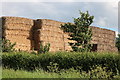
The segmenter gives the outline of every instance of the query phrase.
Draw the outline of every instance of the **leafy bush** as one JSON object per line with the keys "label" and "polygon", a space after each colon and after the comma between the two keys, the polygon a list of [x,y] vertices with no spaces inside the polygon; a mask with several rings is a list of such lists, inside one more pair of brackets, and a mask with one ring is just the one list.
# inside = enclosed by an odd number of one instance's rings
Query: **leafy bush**
{"label": "leafy bush", "polygon": [[13,43],[9,42],[11,41],[3,38],[2,41],[1,45],[2,43],[2,51],[5,52],[13,52],[15,50],[14,47],[16,44],[16,43],[11,44]]}
{"label": "leafy bush", "polygon": [[116,39],[116,47],[118,48],[119,54],[120,52],[120,34],[118,34],[118,37]]}
{"label": "leafy bush", "polygon": [[92,70],[88,72],[90,73],[88,73],[90,77],[91,78],[95,78],[100,79],[107,78],[111,79],[109,78],[113,78],[114,74],[113,76],[113,72],[107,70],[107,67],[97,66],[94,68],[96,69],[92,68],[94,69],[90,69]]}
{"label": "leafy bush", "polygon": [[96,65],[99,65],[103,67],[107,67],[107,71],[108,70],[114,73],[115,74],[120,73],[120,56],[119,54],[105,53],[83,53],[67,52],[58,52],[55,54],[49,53],[36,55],[32,54],[22,53],[17,52],[19,53],[8,54],[8,53],[3,54],[2,57],[3,66],[6,67],[15,69],[19,69],[23,68],[21,69],[33,70],[37,68],[42,68],[46,70],[48,70],[48,67],[46,66],[50,66],[50,62],[55,63],[57,63],[59,65],[59,69],[68,69],[74,67],[72,68],[80,67],[84,71],[89,72],[89,70]]}
{"label": "leafy bush", "polygon": [[38,51],[38,54],[45,53],[49,51],[50,47],[50,43],[46,44],[44,47],[41,43],[40,46],[40,47]]}
{"label": "leafy bush", "polygon": [[50,62],[50,66],[47,66],[49,72],[59,72],[58,68],[58,64],[56,63],[54,63]]}

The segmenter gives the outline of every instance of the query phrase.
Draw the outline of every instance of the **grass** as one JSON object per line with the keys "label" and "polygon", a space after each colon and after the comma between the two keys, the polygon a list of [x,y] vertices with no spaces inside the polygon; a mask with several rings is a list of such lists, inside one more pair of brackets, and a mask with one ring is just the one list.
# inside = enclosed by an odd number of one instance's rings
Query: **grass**
{"label": "grass", "polygon": [[12,69],[3,69],[2,76],[2,78],[82,78],[82,76],[77,72],[78,73],[74,72],[68,72],[70,73],[66,72],[68,73],[64,72],[59,73],[51,72],[46,72],[42,70],[38,70],[33,72],[30,72],[22,70],[16,70],[16,71]]}
{"label": "grass", "polygon": [[[55,73],[57,72],[51,72],[45,71],[41,69],[38,70],[37,68],[36,70],[32,72],[32,71],[19,70],[7,69],[3,69],[2,74],[2,78],[88,78],[89,80],[90,77],[94,79],[95,78],[102,78],[100,79],[109,78],[107,77],[111,75],[107,75],[104,71],[99,71],[98,73],[94,74],[91,75],[93,76],[90,76],[90,73],[82,72],[77,71],[79,70],[74,70],[72,67],[71,69],[65,70],[60,70],[62,71]],[[113,77],[115,78],[120,78],[120,75],[116,75],[116,76]],[[91,72],[94,73],[96,72],[96,69]],[[100,69],[99,67],[98,71]],[[94,76],[97,75],[99,76]],[[102,77],[100,76],[103,75]]]}
{"label": "grass", "polygon": [[[48,78],[53,77],[54,78],[58,76],[59,75],[52,73],[54,74],[50,73],[44,72],[42,71],[40,71],[36,72],[38,71],[34,72],[30,72],[21,70],[16,70],[16,71],[12,69],[3,69],[3,70],[2,74],[3,72],[2,78]],[[12,73],[12,74],[11,75],[11,73]]]}

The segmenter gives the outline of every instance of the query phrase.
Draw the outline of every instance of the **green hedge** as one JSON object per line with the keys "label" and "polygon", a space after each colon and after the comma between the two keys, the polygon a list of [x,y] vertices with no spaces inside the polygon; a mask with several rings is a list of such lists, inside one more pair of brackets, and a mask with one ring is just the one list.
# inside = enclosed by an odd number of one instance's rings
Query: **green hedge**
{"label": "green hedge", "polygon": [[41,68],[46,69],[48,68],[46,67],[50,65],[50,62],[57,63],[59,65],[59,69],[68,69],[72,67],[76,68],[78,66],[82,67],[82,70],[88,71],[92,67],[96,65],[100,65],[108,67],[108,69],[116,73],[119,72],[120,74],[120,55],[116,54],[108,53],[81,53],[69,52],[65,52],[49,53],[37,55],[27,53],[21,52],[23,53],[17,52],[15,53],[3,53],[2,58],[3,67],[11,68],[16,69],[22,69],[33,70],[37,68]]}

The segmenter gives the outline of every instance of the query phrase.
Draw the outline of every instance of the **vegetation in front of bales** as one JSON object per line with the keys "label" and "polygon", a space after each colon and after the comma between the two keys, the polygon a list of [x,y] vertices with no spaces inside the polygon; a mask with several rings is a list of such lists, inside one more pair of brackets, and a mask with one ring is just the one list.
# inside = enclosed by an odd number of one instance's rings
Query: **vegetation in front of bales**
{"label": "vegetation in front of bales", "polygon": [[[50,75],[54,74],[60,77],[63,77],[58,74],[61,74],[66,73],[70,78],[70,73],[72,74],[73,72],[67,72],[65,71],[73,69],[73,71],[77,71],[78,72],[74,75],[80,74],[79,75],[79,77],[84,74],[84,73],[88,75],[81,76],[85,78],[88,76],[91,77],[99,76],[100,78],[100,74],[102,77],[106,77],[104,76],[108,74],[108,77],[112,78],[113,77],[120,74],[120,55],[115,53],[94,53],[90,52],[86,53],[74,52],[60,52],[52,53],[40,54],[34,55],[36,54],[31,54],[23,52],[18,52],[12,53],[13,52],[9,53],[4,53],[2,56],[3,67],[3,74],[4,76],[8,74],[6,73],[4,73],[5,70],[10,71],[8,70],[18,73],[14,70],[20,71],[27,72],[31,74],[33,74],[30,72],[35,72],[37,75],[36,70],[42,69],[42,70],[46,73]],[[71,76],[74,77],[78,77],[78,76]],[[100,70],[101,71],[96,71],[96,70]],[[45,74],[44,73],[40,73],[43,74]],[[89,75],[90,73],[91,75],[91,76]],[[102,76],[101,74],[103,74],[103,76]],[[63,70],[63,73],[61,73],[62,72]]]}
{"label": "vegetation in front of bales", "polygon": [[48,44],[45,44],[45,46],[42,44],[41,43],[38,51],[38,54],[40,54],[44,53],[49,52],[50,48],[50,43],[46,43]]}
{"label": "vegetation in front of bales", "polygon": [[82,71],[80,69],[76,69],[72,68],[65,70],[63,69],[57,72],[52,72],[46,71],[42,69],[37,69],[33,71],[20,70],[8,69],[3,69],[3,76],[1,77],[6,78],[59,78],[57,79],[64,78],[78,78],[85,79],[83,78],[88,79],[96,79],[94,78],[101,79],[109,79],[107,80],[111,79],[111,75],[115,80],[119,80],[120,76],[118,75],[114,75],[113,77],[112,72],[108,71],[106,71],[106,67],[97,66],[96,68],[88,72]]}
{"label": "vegetation in front of bales", "polygon": [[73,42],[69,42],[70,46],[72,47],[73,51],[80,52],[87,52],[91,50],[92,48],[92,44],[90,42],[92,38],[92,28],[91,30],[90,26],[93,22],[94,16],[90,16],[90,13],[89,15],[88,11],[85,13],[80,11],[80,17],[76,18],[74,18],[74,24],[70,23],[67,23],[63,25],[61,25],[61,29],[65,32],[69,33],[69,36],[71,36],[67,39],[75,41]]}
{"label": "vegetation in front of bales", "polygon": [[3,53],[4,52],[11,52],[15,51],[14,46],[17,44],[15,43],[11,43],[10,40],[3,38],[2,39],[0,44],[2,48],[1,47]]}
{"label": "vegetation in front of bales", "polygon": [[118,37],[116,39],[116,46],[118,49],[119,54],[120,52],[120,34],[118,34]]}

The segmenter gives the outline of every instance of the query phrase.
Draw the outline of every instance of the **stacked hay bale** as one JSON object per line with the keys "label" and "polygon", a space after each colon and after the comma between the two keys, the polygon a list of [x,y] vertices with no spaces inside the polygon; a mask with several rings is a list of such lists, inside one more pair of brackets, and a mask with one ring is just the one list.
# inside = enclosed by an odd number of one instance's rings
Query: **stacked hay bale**
{"label": "stacked hay bale", "polygon": [[72,42],[74,41],[67,39],[70,38],[69,35],[69,33],[64,33],[64,43],[65,51],[71,51],[72,49],[70,45],[68,44],[71,42]]}
{"label": "stacked hay bale", "polygon": [[112,52],[117,51],[117,48],[115,46],[115,31],[110,30],[101,28],[95,27],[92,26],[92,32],[93,34],[91,43],[99,45],[97,47],[97,51],[100,52],[104,52],[102,51],[108,52]]}
{"label": "stacked hay bale", "polygon": [[[68,33],[64,33],[60,28],[61,23],[62,24],[66,24],[61,22],[45,19],[39,19],[35,21],[35,30],[34,35],[35,45],[37,45],[36,51],[40,46],[39,46],[41,43],[45,45],[46,43],[50,43],[51,44],[50,51],[57,51],[61,50],[59,51],[65,50],[63,51],[68,51],[72,50],[72,49],[68,42],[74,42],[70,40],[67,39],[69,38]],[[117,48],[115,46],[115,32],[110,30],[101,28],[95,27],[92,26],[92,30],[93,34],[91,42],[93,44],[97,44],[98,46],[97,45],[97,50],[98,52],[107,51],[117,51]]]}
{"label": "stacked hay bale", "polygon": [[[0,34],[2,34],[2,38],[3,37],[10,40],[12,43],[16,42],[15,49],[17,50],[30,51],[34,48],[34,50],[38,50],[41,44],[46,45],[44,44],[50,43],[50,51],[68,51],[72,50],[72,49],[68,42],[74,42],[70,40],[67,39],[69,38],[68,33],[64,33],[63,30],[60,29],[61,24],[65,24],[65,23],[52,20],[44,19],[31,20],[31,19],[16,17],[3,17],[1,18],[2,22],[0,25],[2,25],[2,27],[3,35],[1,32]],[[98,52],[105,51],[117,51],[117,48],[115,46],[115,32],[110,30],[96,27],[91,26],[93,35],[91,43],[93,44],[97,44],[97,50]]]}
{"label": "stacked hay bale", "polygon": [[3,31],[3,35],[2,36],[7,39],[11,41],[11,43],[15,43],[16,41],[15,49],[18,50],[30,51],[33,45],[31,44],[33,44],[32,39],[32,34],[31,30],[33,26],[34,25],[33,20],[25,18],[15,17],[2,17],[2,21],[3,25],[2,27]]}
{"label": "stacked hay bale", "polygon": [[[38,19],[36,23],[37,24],[39,24],[35,26],[37,27],[35,28],[37,28],[35,32],[35,35],[36,33],[39,35],[36,35],[37,36],[35,37],[40,39],[34,39],[38,42],[35,43],[40,43],[36,46],[40,47],[38,46],[42,43],[44,45],[48,43],[50,43],[50,51],[63,51],[64,49],[64,39],[63,32],[60,28],[60,25],[63,24],[64,24],[64,23],[56,21],[45,19]],[[40,23],[42,25],[39,25]]]}

